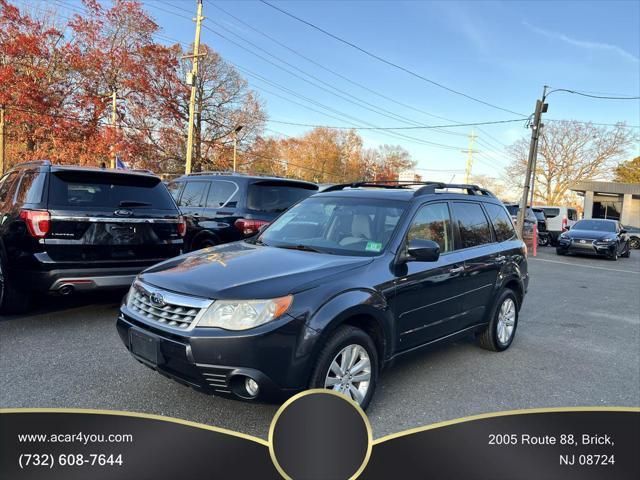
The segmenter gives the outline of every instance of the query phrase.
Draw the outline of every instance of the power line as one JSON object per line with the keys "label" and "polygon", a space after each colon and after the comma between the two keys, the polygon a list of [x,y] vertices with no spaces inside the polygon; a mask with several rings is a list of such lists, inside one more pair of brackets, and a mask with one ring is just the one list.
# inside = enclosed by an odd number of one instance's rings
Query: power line
{"label": "power line", "polygon": [[315,128],[319,128],[319,127],[332,129],[357,130],[405,130],[428,129],[464,127],[483,125],[502,124],[506,123],[523,122],[522,117],[517,119],[501,120],[470,123],[452,124],[421,126],[388,127],[369,127],[347,126],[333,126],[314,124],[300,123],[285,121],[274,120],[270,119],[269,122],[297,126],[301,126]]}
{"label": "power line", "polygon": [[584,92],[568,89],[558,88],[553,90],[549,91],[547,95],[549,95],[554,92],[564,92],[578,95],[586,97],[598,99],[615,100],[640,100],[640,96],[609,96],[595,95]]}
{"label": "power line", "polygon": [[409,69],[377,55],[324,29],[291,13],[264,0],[260,0],[260,2],[298,21],[311,27],[332,38],[357,50],[381,62],[393,67],[440,88],[493,108],[517,115],[526,117],[526,115],[506,109],[451,88],[415,72]]}

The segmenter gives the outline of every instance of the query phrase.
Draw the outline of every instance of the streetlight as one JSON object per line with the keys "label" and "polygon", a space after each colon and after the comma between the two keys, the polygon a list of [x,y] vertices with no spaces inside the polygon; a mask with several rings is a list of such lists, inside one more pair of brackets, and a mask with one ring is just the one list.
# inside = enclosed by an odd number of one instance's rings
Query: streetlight
{"label": "streetlight", "polygon": [[243,129],[243,125],[238,125],[235,129],[233,133],[234,135],[234,140],[233,138],[234,143],[233,152],[233,172],[236,172],[237,149],[237,136],[239,132]]}

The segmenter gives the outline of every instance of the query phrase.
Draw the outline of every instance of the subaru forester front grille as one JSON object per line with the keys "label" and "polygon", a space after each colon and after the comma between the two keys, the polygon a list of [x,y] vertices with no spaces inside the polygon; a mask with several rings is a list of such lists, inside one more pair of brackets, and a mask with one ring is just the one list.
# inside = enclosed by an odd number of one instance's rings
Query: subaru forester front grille
{"label": "subaru forester front grille", "polygon": [[131,288],[127,302],[127,308],[133,313],[147,320],[166,326],[172,327],[179,330],[188,330],[194,327],[200,313],[211,305],[212,300],[197,298],[166,291],[137,281]]}

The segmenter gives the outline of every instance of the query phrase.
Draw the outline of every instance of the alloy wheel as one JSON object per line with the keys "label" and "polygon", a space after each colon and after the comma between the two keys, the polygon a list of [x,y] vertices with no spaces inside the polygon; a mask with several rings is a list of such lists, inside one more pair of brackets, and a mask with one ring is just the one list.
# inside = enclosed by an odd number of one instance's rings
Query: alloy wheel
{"label": "alloy wheel", "polygon": [[368,353],[361,345],[355,344],[351,344],[342,349],[334,358],[331,363],[325,379],[324,387],[333,390],[348,396],[359,404],[361,404],[365,398],[369,389],[371,378],[371,362]]}
{"label": "alloy wheel", "polygon": [[631,240],[629,242],[629,248],[634,249],[639,249],[640,247],[640,239],[636,238],[631,238]]}
{"label": "alloy wheel", "polygon": [[497,330],[498,341],[503,345],[508,344],[513,334],[516,318],[516,306],[514,300],[511,298],[506,298],[502,304],[498,313]]}

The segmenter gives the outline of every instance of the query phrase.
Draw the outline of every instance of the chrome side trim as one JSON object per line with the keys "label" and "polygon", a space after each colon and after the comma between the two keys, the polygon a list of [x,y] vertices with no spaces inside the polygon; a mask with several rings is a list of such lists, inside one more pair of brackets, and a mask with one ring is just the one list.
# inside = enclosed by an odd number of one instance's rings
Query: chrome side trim
{"label": "chrome side trim", "polygon": [[55,215],[51,217],[51,221],[76,221],[81,222],[104,223],[180,223],[179,218],[170,218],[166,219],[158,218],[136,218],[114,217],[99,217],[77,216]]}

